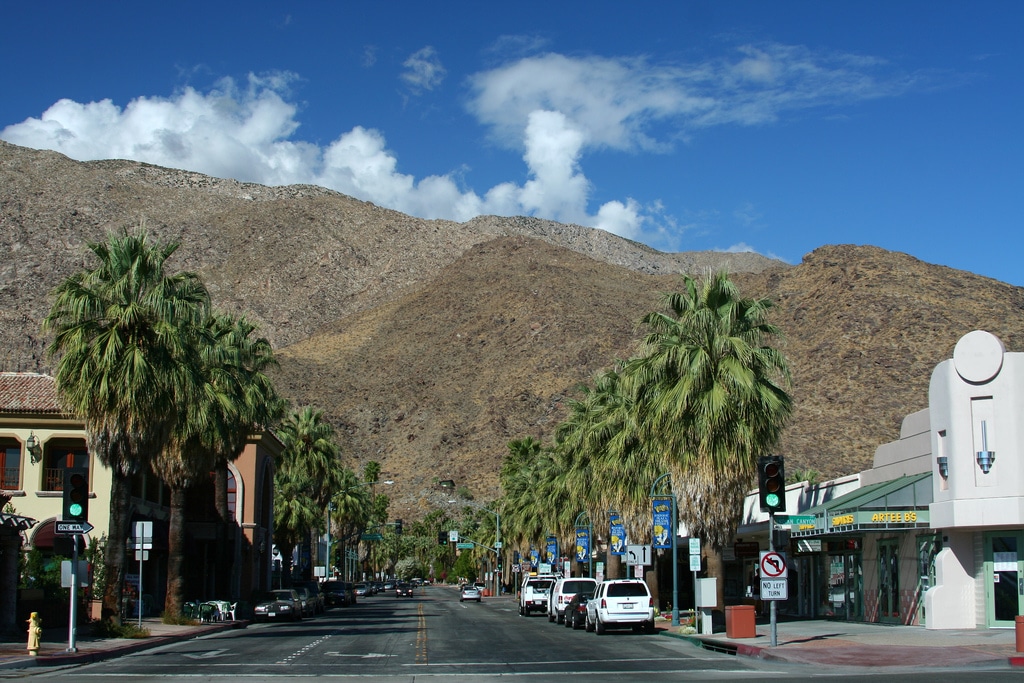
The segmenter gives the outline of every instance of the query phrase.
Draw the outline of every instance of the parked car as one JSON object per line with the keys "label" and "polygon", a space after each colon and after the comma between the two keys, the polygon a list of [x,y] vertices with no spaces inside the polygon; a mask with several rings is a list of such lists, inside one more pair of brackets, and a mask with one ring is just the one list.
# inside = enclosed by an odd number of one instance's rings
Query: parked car
{"label": "parked car", "polygon": [[253,612],[253,621],[257,622],[275,620],[297,621],[302,619],[302,611],[300,595],[293,589],[278,589],[268,592],[255,606]]}
{"label": "parked car", "polygon": [[474,584],[469,584],[467,583],[462,586],[460,593],[460,602],[467,600],[474,600],[478,602],[482,602],[482,592],[480,588]]}
{"label": "parked car", "polygon": [[638,579],[610,579],[599,584],[594,596],[587,604],[586,630],[604,634],[607,628],[632,627],[635,631],[643,630],[651,634],[655,631],[653,598],[645,582]]}
{"label": "parked car", "polygon": [[564,577],[556,580],[552,587],[548,600],[547,611],[549,622],[564,623],[564,610],[575,594],[582,589],[588,589],[591,594],[596,590],[597,582],[594,578],[578,577]]}
{"label": "parked car", "polygon": [[293,588],[299,596],[303,617],[314,617],[316,613],[315,600],[309,591],[309,589],[304,586],[295,586]]}
{"label": "parked car", "polygon": [[556,577],[552,575],[539,575],[527,577],[523,582],[519,604],[519,614],[526,617],[532,612],[547,612],[548,595]]}
{"label": "parked car", "polygon": [[314,606],[314,614],[323,614],[326,610],[326,600],[320,583],[316,581],[302,581],[294,584],[293,587],[302,587],[308,590],[309,594]]}
{"label": "parked car", "polygon": [[323,583],[321,587],[325,600],[326,605],[331,606],[348,606],[356,604],[356,596],[353,583],[337,580],[330,580]]}
{"label": "parked car", "polygon": [[564,609],[563,622],[565,626],[574,630],[584,628],[586,623],[587,604],[593,597],[596,590],[596,580],[593,585],[581,588],[572,598]]}
{"label": "parked car", "polygon": [[403,582],[399,582],[396,587],[395,591],[396,593],[396,597],[414,597],[414,589],[411,583]]}

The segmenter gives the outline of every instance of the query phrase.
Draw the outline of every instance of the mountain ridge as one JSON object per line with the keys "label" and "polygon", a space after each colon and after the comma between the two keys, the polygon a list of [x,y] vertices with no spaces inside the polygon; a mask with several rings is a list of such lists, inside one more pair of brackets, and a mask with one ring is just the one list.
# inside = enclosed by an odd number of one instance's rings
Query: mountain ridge
{"label": "mountain ridge", "polygon": [[484,501],[498,495],[497,471],[509,439],[531,436],[547,442],[578,387],[634,350],[642,314],[661,308],[660,294],[679,287],[681,273],[699,275],[710,268],[727,268],[746,297],[767,296],[777,303],[771,319],[787,336],[781,347],[793,370],[794,415],[779,445],[791,471],[814,469],[826,478],[867,469],[876,447],[898,437],[902,416],[926,407],[929,376],[963,334],[979,327],[998,335],[1010,350],[1024,349],[1024,289],[872,246],[824,245],[793,266],[754,254],[706,252],[663,253],[601,231],[532,218],[483,216],[464,223],[414,218],[314,186],[265,187],[127,161],[76,162],[58,154],[0,143],[0,242],[9,256],[0,262],[0,370],[50,371],[39,326],[49,307],[49,291],[66,276],[93,263],[85,244],[104,240],[108,232],[144,223],[153,236],[182,243],[169,267],[200,272],[218,308],[249,315],[273,344],[282,363],[274,382],[298,405],[316,405],[336,427],[347,463],[358,469],[369,460],[380,460],[396,513],[412,516],[440,503],[434,482],[451,477]]}

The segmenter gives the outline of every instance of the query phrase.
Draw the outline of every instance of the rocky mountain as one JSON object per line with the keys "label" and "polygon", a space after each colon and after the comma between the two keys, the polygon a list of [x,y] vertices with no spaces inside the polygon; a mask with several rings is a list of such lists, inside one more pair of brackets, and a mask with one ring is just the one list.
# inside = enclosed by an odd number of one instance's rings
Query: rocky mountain
{"label": "rocky mountain", "polygon": [[465,223],[415,218],[313,186],[265,187],[125,161],[76,162],[57,154],[0,143],[0,286],[0,370],[50,370],[40,323],[49,308],[49,291],[66,276],[91,263],[86,243],[103,240],[107,232],[144,223],[152,235],[182,243],[171,267],[199,271],[221,309],[247,313],[274,344],[282,363],[275,382],[295,404],[321,407],[337,429],[350,465],[380,460],[396,513],[413,516],[438,503],[436,480],[453,478],[483,501],[497,495],[497,472],[509,439],[528,436],[548,440],[579,385],[633,350],[642,314],[660,307],[660,295],[677,287],[680,273],[699,274],[709,267],[729,269],[746,296],[769,296],[779,304],[773,320],[786,332],[785,352],[793,369],[796,410],[780,448],[790,470],[813,469],[828,477],[869,468],[875,447],[898,436],[901,417],[926,406],[929,375],[964,333],[980,327],[999,335],[1010,350],[1024,349],[1024,289],[869,246],[822,246],[795,267],[752,254],[700,252],[665,254],[600,231],[530,218],[481,217]]}

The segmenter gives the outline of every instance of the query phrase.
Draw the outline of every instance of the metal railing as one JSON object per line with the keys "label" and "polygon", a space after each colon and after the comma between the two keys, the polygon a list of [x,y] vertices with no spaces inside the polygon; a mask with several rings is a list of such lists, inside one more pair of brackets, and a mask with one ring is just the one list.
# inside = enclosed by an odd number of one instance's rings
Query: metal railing
{"label": "metal railing", "polygon": [[18,490],[20,487],[20,467],[10,467],[0,470],[0,489],[7,490]]}

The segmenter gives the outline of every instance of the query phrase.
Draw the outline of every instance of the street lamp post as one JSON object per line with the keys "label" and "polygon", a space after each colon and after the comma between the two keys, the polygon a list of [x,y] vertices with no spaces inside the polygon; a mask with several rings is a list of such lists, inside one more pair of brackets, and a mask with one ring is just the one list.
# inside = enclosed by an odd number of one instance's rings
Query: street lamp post
{"label": "street lamp post", "polygon": [[[672,589],[673,593],[672,598],[672,626],[679,626],[678,593],[677,539],[677,520],[676,497],[673,492],[667,495],[671,500],[671,516],[670,523],[672,544],[671,545],[672,579],[673,585]],[[658,484],[667,477],[671,483],[671,477],[670,473],[665,473],[657,478],[652,485],[650,491],[650,497],[665,497],[665,494],[655,494]]]}

